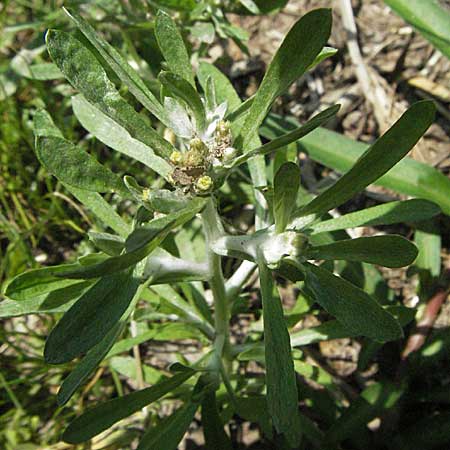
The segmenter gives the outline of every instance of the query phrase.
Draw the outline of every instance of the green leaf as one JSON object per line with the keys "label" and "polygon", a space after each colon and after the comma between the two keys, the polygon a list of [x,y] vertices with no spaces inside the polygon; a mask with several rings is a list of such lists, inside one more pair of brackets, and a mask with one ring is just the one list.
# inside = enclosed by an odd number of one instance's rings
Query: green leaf
{"label": "green leaf", "polygon": [[250,13],[257,15],[261,13],[256,3],[252,0],[238,0],[241,5],[247,9]]}
{"label": "green leaf", "polygon": [[196,130],[199,132],[204,130],[206,121],[204,106],[199,95],[194,87],[188,83],[185,79],[180,76],[170,72],[160,72],[158,79],[165,88],[178,99],[180,99],[186,103],[194,116],[196,125]]}
{"label": "green leaf", "polygon": [[198,404],[190,402],[180,408],[160,424],[151,428],[147,433],[145,433],[136,450],[176,450],[180,442],[194,418],[194,416],[198,408]]}
{"label": "green leaf", "polygon": [[450,58],[450,11],[445,3],[438,0],[430,0],[426,1],[420,0],[385,0],[386,5],[387,4],[406,21],[416,28],[419,32],[448,58]]}
{"label": "green leaf", "polygon": [[261,261],[258,265],[260,274],[261,294],[263,305],[264,337],[266,369],[267,401],[270,414],[277,431],[285,436],[293,446],[297,446],[301,438],[301,432],[299,427],[298,396],[294,367],[291,355],[291,350],[289,336],[284,318],[283,308],[279,297],[274,294],[274,286],[271,273]]}
{"label": "green leaf", "polygon": [[[54,313],[64,312],[68,310],[78,298],[79,298],[92,286],[92,281],[84,281],[67,285],[63,283],[63,287],[58,287],[54,284],[51,291],[39,294],[33,293],[29,289],[29,294],[20,299],[20,301],[7,299],[0,301],[0,318],[21,316],[31,314]],[[66,281],[59,279],[60,283]]]}
{"label": "green leaf", "polygon": [[423,270],[428,271],[431,277],[439,277],[441,270],[441,250],[442,238],[439,227],[432,221],[418,224],[418,228],[415,232],[414,240],[420,251],[417,259],[414,265]]}
{"label": "green leaf", "polygon": [[196,87],[188,53],[181,35],[173,19],[167,14],[161,10],[159,10],[156,17],[155,33],[158,45],[171,71],[185,80],[190,83],[191,86]]}
{"label": "green leaf", "polygon": [[39,160],[44,167],[52,174],[61,181],[78,188],[96,192],[106,192],[115,191],[127,195],[127,192],[120,178],[100,163],[88,153],[79,147],[64,139],[54,136],[44,136],[36,138],[36,152]]}
{"label": "green leaf", "polygon": [[300,139],[318,127],[327,122],[330,118],[334,116],[339,109],[341,105],[335,105],[321,112],[308,121],[303,125],[295,130],[277,138],[267,143],[260,147],[251,150],[237,158],[232,162],[231,167],[235,167],[247,161],[257,155],[265,155],[284,147],[287,145]]}
{"label": "green leaf", "polygon": [[119,236],[106,233],[88,232],[89,238],[97,248],[108,255],[116,256],[121,254],[125,246],[125,242],[123,238]]}
{"label": "green leaf", "polygon": [[[356,337],[359,335],[351,331],[339,322],[334,320],[331,320],[314,327],[303,329],[297,332],[291,333],[291,346],[296,347],[308,345],[318,342],[351,337]],[[402,326],[404,326],[414,320],[416,309],[411,308],[395,306],[385,308],[388,312],[396,317]]]}
{"label": "green leaf", "polygon": [[388,382],[379,382],[371,385],[364,390],[358,398],[351,403],[351,404],[335,422],[327,432],[324,439],[328,443],[340,442],[357,434],[362,430],[366,429],[367,424],[373,419],[389,409],[393,408],[404,392],[404,387]]}
{"label": "green leaf", "polygon": [[360,261],[392,268],[404,267],[412,263],[416,259],[418,252],[417,247],[404,237],[395,235],[388,235],[384,236],[377,236],[363,237],[352,239],[346,239],[328,244],[308,248],[305,257],[309,259],[339,260],[354,261]]}
{"label": "green leaf", "polygon": [[[450,215],[450,197],[446,194],[450,189],[450,179],[431,166],[417,161],[407,157],[400,161],[384,175],[373,183],[410,196],[426,199],[438,204],[445,214]],[[343,173],[349,170],[355,163],[368,149],[369,145],[348,138],[341,134],[322,128],[318,128],[298,142],[298,147],[309,156],[312,160]],[[268,139],[273,139],[297,128],[300,124],[292,118],[286,119],[271,113],[261,129],[261,134]]]}
{"label": "green leaf", "polygon": [[[312,234],[327,232],[357,227],[370,226],[386,225],[398,223],[418,222],[432,217],[440,213],[440,208],[434,203],[420,199],[411,199],[411,200],[391,202],[379,205],[331,219],[313,224],[308,227]],[[288,228],[297,229],[294,219]]]}
{"label": "green leaf", "polygon": [[228,110],[232,111],[240,106],[241,101],[233,86],[227,76],[225,75],[213,65],[204,61],[200,61],[197,76],[204,91],[206,92],[208,78],[212,79],[214,83],[217,103],[220,104],[226,101],[228,106]]}
{"label": "green leaf", "polygon": [[63,435],[63,441],[73,444],[78,444],[86,441],[106,430],[119,421],[129,416],[159,399],[176,388],[190,378],[196,372],[192,371],[185,371],[177,374],[170,378],[166,379],[151,387],[120,397],[110,400],[95,407],[87,411],[73,421],[65,431]]}
{"label": "green leaf", "polygon": [[366,336],[376,341],[382,342],[399,339],[403,336],[402,329],[396,319],[386,311],[371,297],[362,290],[356,287],[347,281],[335,275],[320,267],[306,263],[306,286],[312,293],[319,304],[345,326],[349,331],[358,335]]}
{"label": "green leaf", "polygon": [[229,450],[233,449],[230,439],[224,431],[223,424],[219,414],[216,398],[216,392],[210,392],[204,395],[201,405],[201,413],[203,432],[205,440],[205,444],[206,448],[214,449]]}
{"label": "green leaf", "polygon": [[14,277],[8,284],[5,290],[5,295],[10,298],[17,301],[24,301],[32,299],[33,297],[48,293],[52,291],[76,284],[75,280],[64,280],[57,277],[57,274],[69,269],[78,267],[78,264],[68,264],[56,266],[33,269],[25,272]]}
{"label": "green leaf", "polygon": [[56,65],[52,63],[38,63],[34,64],[25,64],[19,68],[16,65],[13,69],[21,75],[29,79],[42,81],[53,80],[63,78],[63,75]]}
{"label": "green leaf", "polygon": [[439,223],[435,220],[428,220],[417,224],[417,228],[414,237],[414,241],[419,250],[418,256],[411,270],[411,274],[418,273],[419,277],[419,282],[417,288],[417,292],[421,301],[427,301],[436,293],[436,287],[440,284],[439,279],[441,275],[441,256],[442,238]]}
{"label": "green leaf", "polygon": [[94,346],[78,364],[75,368],[64,380],[57,394],[57,401],[59,406],[65,405],[70,399],[78,387],[83,384],[100,363],[104,359],[123,330],[123,323],[117,322],[99,343]]}
{"label": "green leaf", "polygon": [[119,320],[128,307],[139,287],[139,282],[127,273],[122,273],[104,277],[98,281],[69,309],[51,332],[46,342],[44,353],[44,357],[47,363],[58,364],[70,361],[81,354],[87,351],[99,343]]}
{"label": "green leaf", "polygon": [[[70,192],[82,203],[88,208],[106,225],[110,227],[115,231],[122,236],[127,236],[130,230],[128,225],[104,199],[97,193],[74,187],[75,186],[65,185],[66,189]],[[61,131],[55,125],[49,113],[43,109],[36,112],[33,121],[35,137],[44,137],[53,136],[63,138]]]}
{"label": "green leaf", "polygon": [[311,70],[316,66],[326,59],[335,55],[338,51],[338,50],[332,47],[325,46],[320,52],[317,56],[313,62],[309,67],[308,70]]}
{"label": "green leaf", "polygon": [[75,115],[83,127],[106,145],[111,148],[142,163],[153,170],[160,175],[167,179],[169,174],[173,171],[172,167],[166,160],[155,154],[151,148],[138,140],[133,138],[127,130],[118,123],[111,119],[99,109],[95,107],[86,100],[82,94],[72,97],[72,107]]}
{"label": "green leaf", "polygon": [[300,184],[300,170],[297,164],[291,162],[287,162],[280,167],[274,178],[274,188],[273,213],[275,220],[275,229],[276,233],[280,233],[284,231],[291,217],[292,212],[295,206]]}
{"label": "green leaf", "polygon": [[239,416],[248,421],[258,423],[262,430],[265,436],[271,439],[273,434],[272,429],[272,425],[270,416],[268,412],[268,407],[266,397],[262,396],[253,396],[249,397],[237,397],[237,406],[236,411]]}
{"label": "green leaf", "polygon": [[162,122],[166,124],[166,119],[164,109],[158,100],[147,87],[137,73],[119,53],[107,42],[98,35],[90,24],[83,19],[80,15],[64,8],[69,17],[83,34],[95,48],[118,77],[129,89],[136,99],[149,111]]}
{"label": "green leaf", "polygon": [[422,101],[414,104],[405,112],[397,122],[366,151],[350,170],[333,185],[302,208],[301,212],[303,216],[315,214],[319,216],[340,205],[349,199],[382,176],[409,152],[432,123],[435,115],[435,107],[432,101]]}
{"label": "green leaf", "polygon": [[172,145],[150,127],[142,116],[135,111],[120,95],[108,77],[105,71],[92,52],[85,47],[81,42],[69,34],[61,31],[49,30],[46,37],[48,51],[53,60],[70,83],[83,94],[87,101],[92,104],[128,131],[132,137],[142,142],[151,148],[158,156],[169,157],[173,150]]}
{"label": "green leaf", "polygon": [[57,275],[67,278],[95,278],[127,269],[143,259],[158,247],[172,230],[193,218],[205,206],[205,199],[197,198],[192,200],[188,207],[163,217],[155,219],[150,222],[146,225],[135,229],[129,236],[126,241],[126,252],[118,256],[110,257],[99,263],[73,269]]}
{"label": "green leaf", "polygon": [[35,112],[33,119],[33,130],[35,137],[48,136],[54,136],[62,138],[64,137],[62,133],[56,125],[55,125],[51,116],[46,110],[42,109]]}
{"label": "green leaf", "polygon": [[109,227],[123,237],[127,237],[130,231],[130,227],[117,213],[108,202],[103,199],[104,198],[97,193],[81,189],[68,185],[64,185],[67,190],[71,193],[107,226]]}
{"label": "green leaf", "polygon": [[236,147],[244,149],[244,152],[250,149],[249,145],[276,98],[288,89],[290,85],[302,75],[314,61],[325,45],[329,37],[331,29],[331,13],[329,9],[317,9],[305,15],[297,21],[288,33],[273,59],[256,94],[240,134],[235,143]]}

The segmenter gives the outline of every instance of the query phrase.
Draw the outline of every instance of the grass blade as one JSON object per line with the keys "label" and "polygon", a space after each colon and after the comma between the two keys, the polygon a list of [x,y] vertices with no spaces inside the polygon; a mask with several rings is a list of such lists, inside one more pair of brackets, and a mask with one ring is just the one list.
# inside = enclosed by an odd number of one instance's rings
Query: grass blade
{"label": "grass blade", "polygon": [[385,0],[385,3],[389,5],[396,13],[413,26],[429,41],[445,55],[450,59],[450,11],[443,3],[438,0],[430,0],[426,1],[420,0]]}

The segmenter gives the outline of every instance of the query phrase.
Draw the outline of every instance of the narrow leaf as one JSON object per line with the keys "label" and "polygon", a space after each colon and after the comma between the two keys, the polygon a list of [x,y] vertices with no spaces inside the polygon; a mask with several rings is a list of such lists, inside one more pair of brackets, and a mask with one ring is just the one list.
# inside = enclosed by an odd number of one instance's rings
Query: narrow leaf
{"label": "narrow leaf", "polygon": [[[380,178],[373,183],[410,196],[429,200],[439,205],[445,214],[450,215],[450,197],[446,194],[450,189],[450,179],[434,168],[406,156]],[[297,143],[301,151],[306,152],[311,159],[336,170],[341,173],[348,171],[370,146],[361,142],[355,141],[343,135],[324,128],[318,128],[306,136]],[[292,118],[284,118],[271,113],[261,129],[261,134],[268,139],[273,139],[297,128],[300,124]]]}
{"label": "narrow leaf", "polygon": [[153,427],[144,435],[137,448],[137,450],[176,450],[179,443],[187,431],[189,426],[193,420],[196,412],[198,408],[198,404],[191,402],[180,408],[158,426]]}
{"label": "narrow leaf", "polygon": [[340,205],[383,175],[405,156],[410,151],[434,120],[435,107],[432,101],[422,101],[416,103],[409,108],[395,124],[366,151],[350,170],[333,185],[303,207],[301,212],[303,216],[314,214],[319,216]]}
{"label": "narrow leaf", "polygon": [[5,295],[8,297],[17,301],[24,301],[32,299],[33,297],[48,293],[52,291],[76,284],[73,280],[65,280],[57,277],[57,274],[69,269],[78,267],[78,264],[68,264],[56,266],[33,269],[25,272],[14,277],[8,284],[5,290]]}
{"label": "narrow leaf", "polygon": [[383,383],[379,382],[371,385],[365,389],[357,399],[352,402],[352,403],[334,423],[325,435],[325,441],[328,443],[340,442],[357,434],[362,430],[365,430],[367,425],[370,421],[395,405],[404,391],[404,387],[386,382]]}
{"label": "narrow leaf", "polygon": [[97,193],[74,187],[75,186],[65,185],[65,188],[71,193],[95,215],[106,225],[123,237],[127,237],[130,231],[130,226],[124,221],[107,201]]}
{"label": "narrow leaf", "polygon": [[73,444],[78,444],[86,441],[106,430],[119,421],[129,416],[156,401],[168,393],[172,391],[187,380],[196,372],[193,371],[179,373],[170,378],[166,379],[151,387],[120,397],[110,400],[90,409],[73,421],[65,431],[63,435],[63,441]]}
{"label": "narrow leaf", "polygon": [[125,240],[119,236],[106,233],[88,232],[89,238],[97,248],[108,255],[116,256],[121,254],[125,246]]}
{"label": "narrow leaf", "polygon": [[219,415],[215,392],[210,392],[205,395],[201,405],[202,424],[206,447],[211,449],[232,450],[233,448],[230,439],[227,435],[224,430],[222,421]]}
{"label": "narrow leaf", "polygon": [[306,71],[326,44],[331,30],[331,12],[327,9],[317,9],[305,15],[291,28],[273,59],[256,94],[239,137],[235,145],[245,150],[249,150],[249,145],[276,98],[288,89],[288,87]]}
{"label": "narrow leaf", "polygon": [[139,282],[127,273],[105,276],[97,282],[69,309],[51,332],[46,342],[44,356],[47,363],[58,364],[70,361],[90,349],[102,340],[111,329],[120,319],[132,300],[139,286]]}
{"label": "narrow leaf", "polygon": [[197,76],[204,91],[207,89],[207,80],[211,78],[214,82],[217,103],[220,104],[226,101],[228,106],[228,110],[232,111],[240,106],[241,101],[233,86],[227,76],[223,74],[220,70],[213,65],[204,61],[200,61]]}
{"label": "narrow leaf", "polygon": [[75,115],[83,127],[102,142],[109,147],[142,163],[153,170],[160,175],[167,179],[169,174],[172,172],[172,168],[166,160],[155,154],[151,148],[138,140],[133,138],[127,130],[118,123],[113,120],[86,100],[82,94],[72,97],[72,107]]}
{"label": "narrow leaf", "polygon": [[143,117],[134,110],[121,96],[107,76],[105,71],[92,52],[85,47],[81,42],[68,33],[49,29],[46,36],[47,47],[50,55],[55,63],[70,83],[83,94],[88,101],[128,131],[132,137],[144,143],[160,156],[170,156],[173,150],[172,146],[147,124]]}
{"label": "narrow leaf", "polygon": [[[311,231],[314,234],[364,226],[370,226],[387,225],[397,223],[403,223],[416,222],[428,219],[440,213],[440,208],[434,203],[420,199],[410,199],[412,200],[390,202],[338,217],[313,224],[308,227]],[[297,230],[294,219],[289,227]]]}
{"label": "narrow leaf", "polygon": [[353,333],[371,338],[376,341],[383,342],[402,338],[402,330],[396,319],[382,308],[375,300],[364,292],[347,281],[335,275],[320,267],[310,264],[305,264],[306,270],[306,286],[312,293],[319,304]]}
{"label": "narrow leaf", "polygon": [[119,53],[107,42],[99,36],[91,25],[87,22],[78,14],[63,8],[73,22],[99,53],[110,67],[124,84],[128,87],[130,91],[141,104],[156,117],[165,124],[165,113],[163,107],[141,79],[137,73]]}
{"label": "narrow leaf", "polygon": [[106,192],[115,191],[127,195],[127,192],[120,178],[100,163],[88,153],[79,147],[64,139],[54,136],[36,138],[36,152],[39,160],[44,167],[52,174],[61,181],[78,188],[96,192]]}
{"label": "narrow leaf", "polygon": [[275,220],[275,229],[276,233],[280,233],[284,231],[291,217],[292,212],[295,206],[300,184],[300,170],[297,164],[289,162],[282,165],[274,177],[274,188],[273,213]]}
{"label": "narrow leaf", "polygon": [[416,259],[418,252],[417,247],[408,240],[401,236],[393,235],[388,235],[384,236],[374,236],[340,240],[329,244],[311,247],[306,252],[305,258],[310,259],[338,260],[355,261],[360,261],[392,268],[403,267],[409,265]]}
{"label": "narrow leaf", "polygon": [[182,77],[173,73],[167,72],[161,72],[158,77],[159,80],[166,89],[172,94],[186,103],[191,111],[195,119],[197,132],[198,131],[204,130],[206,118],[205,117],[205,110],[200,97],[195,88],[191,85]]}
{"label": "narrow leaf", "polygon": [[[20,301],[7,299],[0,301],[0,318],[14,317],[32,314],[55,313],[65,312],[72,306],[74,302],[84,294],[92,286],[92,281],[84,281],[61,287],[55,287],[49,292],[38,294],[34,294],[24,297]],[[66,281],[60,279],[60,283]]]}
{"label": "narrow leaf", "polygon": [[232,167],[235,167],[245,162],[249,159],[257,155],[265,155],[284,147],[287,145],[300,139],[318,127],[326,123],[330,118],[334,116],[339,109],[341,105],[335,105],[319,113],[303,125],[295,130],[277,138],[267,143],[260,147],[253,149],[237,158],[232,163]]}
{"label": "narrow leaf", "polygon": [[156,249],[173,229],[183,224],[193,218],[203,207],[205,203],[204,199],[197,198],[192,201],[189,207],[163,217],[155,219],[143,227],[135,229],[126,241],[126,252],[118,256],[113,256],[96,264],[89,265],[69,270],[57,275],[66,278],[94,278],[121,271],[136,264]]}
{"label": "narrow leaf", "polygon": [[261,293],[263,304],[264,336],[266,371],[267,399],[268,407],[275,427],[279,433],[284,435],[293,446],[297,446],[301,438],[301,432],[299,427],[298,396],[295,373],[291,353],[289,336],[284,318],[282,305],[279,297],[274,294],[274,286],[272,276],[268,268],[261,261],[258,265],[260,275]]}
{"label": "narrow leaf", "polygon": [[123,324],[119,321],[105,336],[98,344],[94,346],[78,364],[75,368],[64,380],[57,394],[57,401],[59,406],[65,405],[70,399],[78,387],[81,386],[92,373],[108,353],[123,330]]}
{"label": "narrow leaf", "polygon": [[181,35],[173,19],[167,14],[159,9],[156,19],[155,33],[158,45],[171,71],[184,79],[192,85],[190,86],[196,87],[188,53]]}

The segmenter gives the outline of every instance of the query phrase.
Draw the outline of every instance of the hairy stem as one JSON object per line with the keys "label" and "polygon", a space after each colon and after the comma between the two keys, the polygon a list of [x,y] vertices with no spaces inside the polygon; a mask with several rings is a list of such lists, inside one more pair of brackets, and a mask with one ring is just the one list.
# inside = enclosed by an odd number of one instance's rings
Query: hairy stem
{"label": "hairy stem", "polygon": [[221,264],[221,257],[213,252],[210,244],[219,236],[223,234],[223,228],[214,203],[213,199],[210,199],[202,213],[203,224],[206,238],[206,242],[209,271],[209,282],[213,296],[214,302],[214,318],[216,335],[214,344],[216,351],[220,357],[228,353],[229,345],[229,311],[224,279]]}

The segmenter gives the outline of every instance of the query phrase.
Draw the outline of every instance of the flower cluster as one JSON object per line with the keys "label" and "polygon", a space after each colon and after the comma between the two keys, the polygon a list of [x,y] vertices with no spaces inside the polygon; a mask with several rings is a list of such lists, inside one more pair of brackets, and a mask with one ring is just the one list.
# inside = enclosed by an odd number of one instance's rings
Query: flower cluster
{"label": "flower cluster", "polygon": [[179,150],[174,150],[170,156],[170,161],[173,166],[171,177],[172,184],[186,193],[205,194],[211,192],[214,187],[214,181],[217,170],[236,155],[237,151],[232,147],[233,139],[229,122],[224,119],[227,109],[226,101],[210,110],[206,107],[206,125],[204,130],[198,129],[195,123],[181,104],[169,96],[165,101],[165,106],[169,114],[171,129],[179,143]]}

